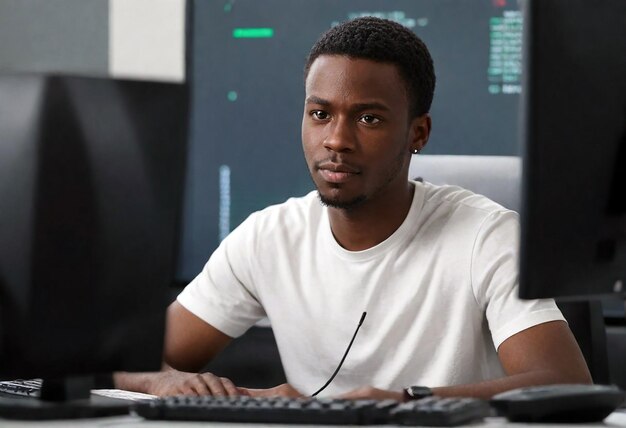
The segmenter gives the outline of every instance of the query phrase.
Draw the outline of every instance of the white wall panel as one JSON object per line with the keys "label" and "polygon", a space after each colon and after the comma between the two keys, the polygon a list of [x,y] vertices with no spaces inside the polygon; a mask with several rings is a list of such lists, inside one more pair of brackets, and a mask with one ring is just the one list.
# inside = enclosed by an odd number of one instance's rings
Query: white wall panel
{"label": "white wall panel", "polygon": [[183,81],[185,77],[185,0],[110,0],[109,6],[109,68],[111,76],[118,77],[173,81]]}

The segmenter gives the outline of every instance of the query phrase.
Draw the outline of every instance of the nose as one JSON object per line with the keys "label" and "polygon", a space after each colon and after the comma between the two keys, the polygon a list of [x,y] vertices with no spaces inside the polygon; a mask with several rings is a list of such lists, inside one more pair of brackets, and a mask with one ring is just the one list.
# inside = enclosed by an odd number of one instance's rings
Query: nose
{"label": "nose", "polygon": [[350,121],[339,117],[328,124],[328,133],[323,143],[324,147],[328,150],[336,152],[349,152],[354,151],[356,144],[356,140],[355,131]]}

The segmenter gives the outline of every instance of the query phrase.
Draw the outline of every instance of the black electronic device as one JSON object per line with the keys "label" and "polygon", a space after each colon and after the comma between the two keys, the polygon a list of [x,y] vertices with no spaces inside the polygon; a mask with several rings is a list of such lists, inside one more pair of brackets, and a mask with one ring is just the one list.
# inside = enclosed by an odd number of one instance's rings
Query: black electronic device
{"label": "black electronic device", "polygon": [[36,398],[40,396],[40,394],[42,383],[42,379],[16,379],[14,380],[0,381],[0,396],[4,396],[15,397],[15,396],[32,397]]}
{"label": "black electronic device", "polygon": [[413,400],[402,404],[391,410],[390,414],[392,423],[404,425],[419,426],[457,426],[480,421],[491,414],[490,408],[487,402],[479,399],[464,397],[448,397],[444,398],[435,396],[431,396],[418,400]]}
{"label": "black electronic device", "polygon": [[537,386],[517,389],[498,394],[492,398],[491,404],[497,411],[499,415],[504,416],[514,422],[536,422],[569,423],[602,421],[617,408],[625,402],[626,394],[616,386],[598,385],[559,384],[555,385]]}
{"label": "black electronic device", "polygon": [[405,403],[392,400],[358,400],[274,397],[247,397],[178,396],[135,403],[134,412],[148,419],[263,423],[351,425],[394,424],[417,426],[454,426],[479,421],[490,414],[490,409],[486,401],[470,398],[452,398],[430,397]]}
{"label": "black electronic device", "polygon": [[[115,370],[139,371],[159,369],[161,364],[165,314],[175,270],[187,146],[188,84],[35,74],[0,74],[0,273],[0,379],[44,378],[40,400],[25,400],[32,417],[88,416],[90,404],[89,390],[109,386],[99,381]],[[1,399],[0,416],[20,416],[18,401]],[[95,415],[107,412],[106,399],[97,399]],[[112,407],[112,413],[123,411],[118,400]]]}
{"label": "black electronic device", "polygon": [[622,0],[526,0],[524,4],[524,59],[522,105],[523,183],[522,189],[520,285],[520,298],[553,297],[579,299],[606,295],[623,296],[626,288],[626,54],[626,3]]}

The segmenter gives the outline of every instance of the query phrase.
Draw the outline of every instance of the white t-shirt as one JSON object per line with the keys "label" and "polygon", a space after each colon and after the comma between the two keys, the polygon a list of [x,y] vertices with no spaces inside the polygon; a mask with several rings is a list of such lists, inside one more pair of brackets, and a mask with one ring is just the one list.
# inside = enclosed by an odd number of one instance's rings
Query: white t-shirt
{"label": "white t-shirt", "polygon": [[564,319],[552,300],[520,301],[517,296],[518,215],[485,198],[457,187],[416,182],[413,201],[405,221],[388,239],[374,247],[361,251],[348,251],[337,243],[331,232],[327,208],[321,204],[315,192],[253,214],[226,238],[211,257],[203,270],[177,299],[188,310],[229,336],[237,337],[266,315],[270,319],[288,382],[304,394],[311,394],[324,384],[336,368],[356,328],[362,312],[367,311],[367,316],[337,377],[321,395],[335,395],[365,385],[394,390],[410,385],[443,386],[470,383],[504,376],[496,351],[501,343],[515,333],[544,322]]}

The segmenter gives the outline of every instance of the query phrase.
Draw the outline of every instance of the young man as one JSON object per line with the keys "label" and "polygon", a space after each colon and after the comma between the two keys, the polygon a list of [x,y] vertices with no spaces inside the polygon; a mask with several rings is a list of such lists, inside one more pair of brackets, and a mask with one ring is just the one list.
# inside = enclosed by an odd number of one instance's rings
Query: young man
{"label": "young man", "polygon": [[[117,374],[117,387],[161,394],[192,394],[311,395],[330,377],[351,338],[363,311],[368,315],[340,372],[322,395],[404,399],[407,386],[425,386],[427,393],[488,397],[505,390],[534,384],[590,382],[590,376],[578,346],[552,300],[521,302],[517,297],[517,215],[486,199],[457,187],[440,187],[408,180],[409,160],[426,145],[431,129],[430,107],[435,83],[432,61],[425,45],[409,30],[394,22],[373,18],[361,18],[340,25],[326,32],[311,50],[305,69],[306,94],[302,124],[302,140],[305,157],[317,192],[253,214],[219,246],[204,269],[169,308],[164,361],[175,368],[152,374]],[[249,390],[209,373],[195,374],[233,338],[240,335],[266,315],[270,319],[289,384],[266,390]]]}

